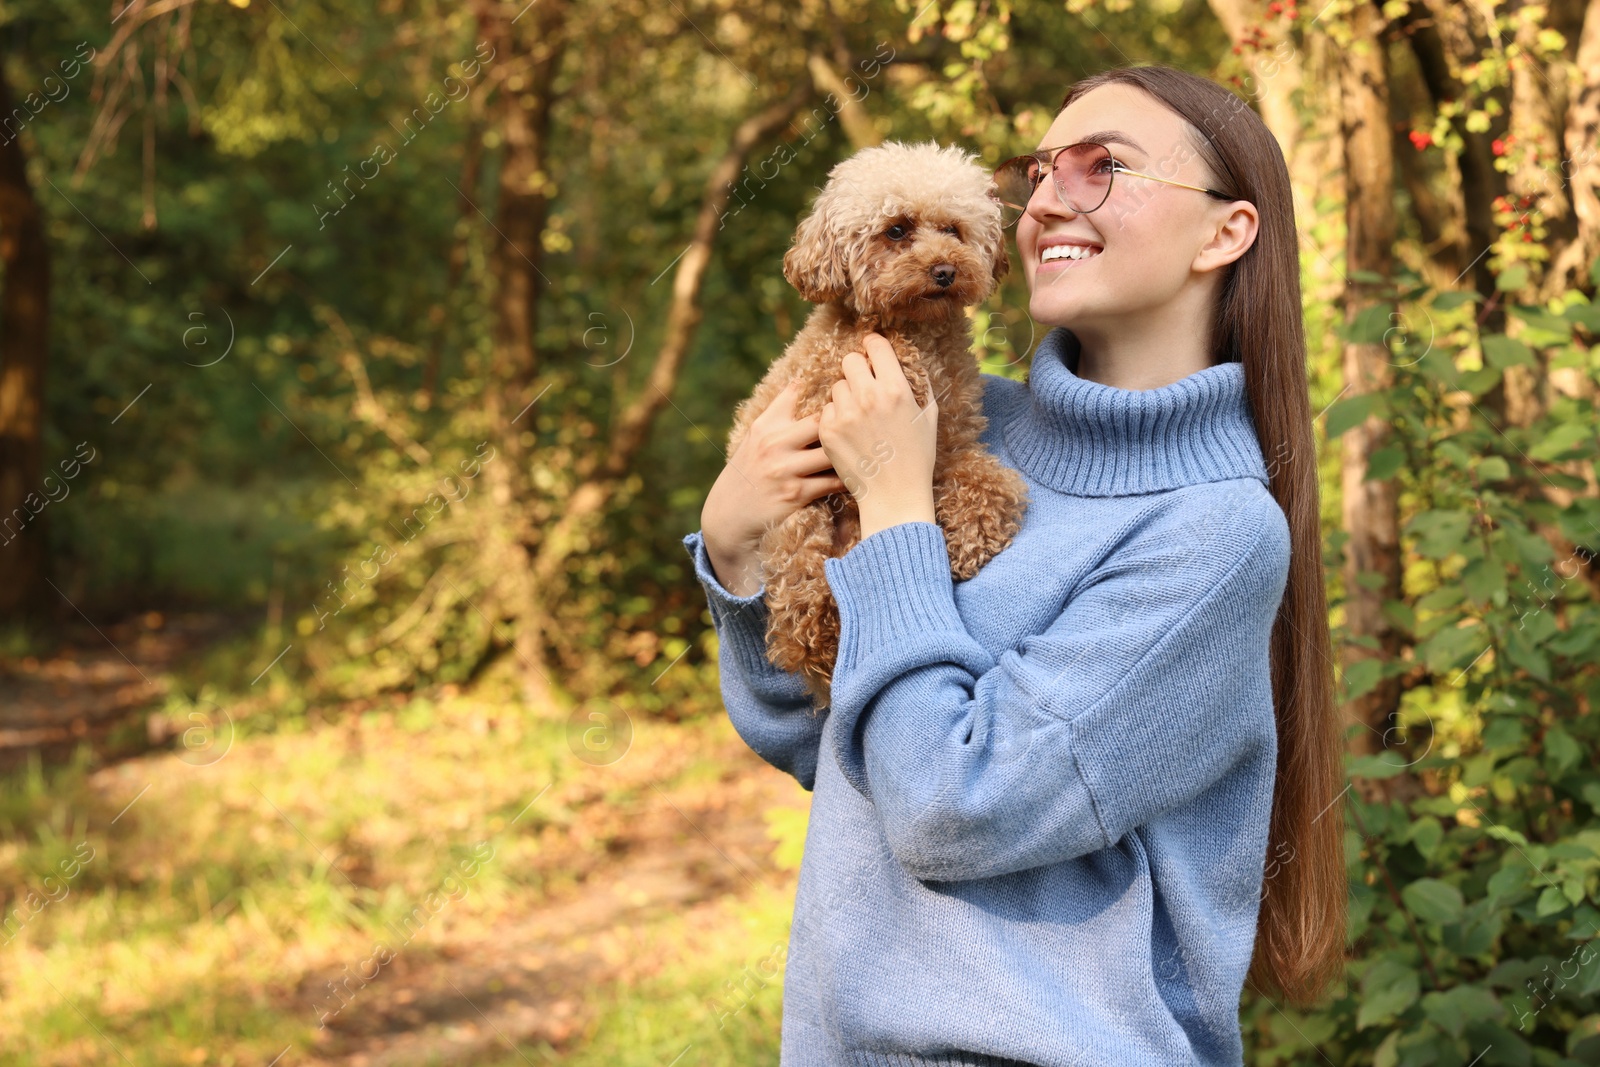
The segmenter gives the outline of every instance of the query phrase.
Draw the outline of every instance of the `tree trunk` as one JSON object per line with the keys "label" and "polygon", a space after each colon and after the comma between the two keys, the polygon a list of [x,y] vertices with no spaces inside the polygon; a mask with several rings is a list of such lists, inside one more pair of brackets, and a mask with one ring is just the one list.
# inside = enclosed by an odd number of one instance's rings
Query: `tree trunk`
{"label": "tree trunk", "polygon": [[[1567,214],[1550,242],[1552,257],[1541,290],[1529,299],[1541,303],[1568,289],[1583,288],[1595,297],[1597,288],[1589,276],[1589,267],[1600,254],[1600,115],[1600,0],[1590,0],[1584,13],[1576,54],[1575,86],[1564,120],[1560,122],[1563,152],[1549,145],[1552,155],[1561,157],[1560,172],[1570,182],[1558,203]],[[1577,400],[1580,410],[1592,410],[1595,394],[1594,380],[1581,365],[1547,369],[1546,400],[1553,405],[1563,397]],[[1600,497],[1600,485],[1593,464],[1576,460],[1555,465],[1558,469],[1585,482],[1587,487],[1576,492],[1541,479],[1533,484],[1561,511],[1571,506],[1580,495],[1589,499]],[[1578,558],[1578,545],[1566,538],[1558,524],[1539,524],[1540,532],[1553,544],[1558,561]],[[1586,568],[1592,588],[1600,594],[1600,577],[1592,566]],[[1589,537],[1581,545],[1591,553],[1600,548],[1600,537]]]}
{"label": "tree trunk", "polygon": [[[4,272],[0,300],[0,619],[16,618],[42,605],[45,562],[43,515],[46,488],[42,482],[42,427],[44,411],[44,378],[48,359],[50,264],[42,213],[28,183],[24,151],[19,134],[0,144],[0,259]],[[11,115],[14,101],[0,69],[0,115]]]}
{"label": "tree trunk", "polygon": [[[1307,231],[1316,217],[1320,191],[1329,171],[1328,160],[1333,148],[1312,129],[1307,130],[1294,96],[1301,91],[1309,69],[1316,66],[1316,55],[1302,56],[1283,26],[1271,17],[1263,0],[1210,0],[1210,8],[1232,42],[1246,41],[1248,28],[1265,26],[1269,36],[1261,49],[1245,45],[1241,55],[1247,69],[1249,94],[1255,99],[1261,118],[1279,144],[1289,170],[1296,217]],[[1306,34],[1308,49],[1315,51],[1326,45],[1327,36]]]}
{"label": "tree trunk", "polygon": [[488,524],[485,563],[501,588],[511,626],[525,701],[540,711],[552,708],[556,693],[543,656],[541,598],[532,573],[532,547],[540,540],[529,517],[528,452],[521,434],[532,426],[533,383],[540,367],[536,342],[540,298],[544,288],[542,234],[549,211],[548,145],[554,84],[567,40],[568,4],[563,0],[542,0],[517,15],[489,0],[478,8],[479,27],[494,49],[492,62],[501,63],[494,112],[505,148],[499,170],[489,269],[495,281],[492,365],[484,395],[491,436],[499,457],[487,467],[493,515]]}
{"label": "tree trunk", "polygon": [[813,52],[808,57],[808,69],[813,81],[818,88],[833,95],[840,105],[839,116],[843,129],[854,148],[859,149],[880,144],[883,139],[863,101],[854,95],[862,80],[847,62],[843,69],[850,78],[849,83],[820,52]]}
{"label": "tree trunk", "polygon": [[[1393,209],[1394,177],[1385,56],[1379,37],[1381,17],[1374,6],[1358,5],[1350,15],[1354,39],[1339,67],[1341,130],[1346,175],[1347,274],[1368,270],[1389,279],[1397,227]],[[1390,663],[1399,659],[1401,638],[1382,611],[1385,600],[1401,598],[1397,492],[1393,480],[1365,480],[1369,457],[1389,439],[1389,427],[1381,418],[1371,416],[1342,436],[1343,526],[1348,535],[1344,564],[1347,663],[1374,658]],[[1399,677],[1389,677],[1347,706],[1348,721],[1364,725],[1351,741],[1357,752],[1376,753],[1397,740],[1394,718],[1402,689]],[[1346,343],[1343,350],[1344,376],[1352,396],[1377,391],[1391,384],[1389,353],[1384,345]],[[1369,284],[1350,281],[1346,291],[1346,323],[1375,301]]]}
{"label": "tree trunk", "polygon": [[[1246,44],[1241,55],[1249,74],[1249,91],[1258,103],[1263,121],[1277,140],[1287,161],[1295,157],[1301,131],[1301,123],[1291,95],[1301,84],[1302,72],[1298,54],[1285,34],[1273,27],[1269,48],[1257,49]],[[1259,0],[1210,0],[1210,8],[1232,42],[1238,44],[1247,40],[1247,29],[1269,23],[1266,5]]]}
{"label": "tree trunk", "polygon": [[789,96],[744,120],[734,132],[728,149],[709,175],[690,244],[678,261],[663,341],[656,354],[644,389],[626,407],[615,421],[604,447],[583,457],[576,471],[580,484],[562,510],[562,518],[546,532],[534,568],[534,584],[542,592],[556,588],[567,559],[599,521],[646,441],[649,429],[675,389],[677,380],[702,314],[699,295],[732,188],[750,152],[793,121],[795,115],[815,91],[812,82],[804,74]]}
{"label": "tree trunk", "polygon": [[[1530,160],[1515,168],[1509,176],[1509,192],[1514,198],[1530,200],[1528,211],[1542,214],[1551,238],[1569,241],[1572,232],[1570,204],[1558,169],[1549,162],[1560,157],[1560,132],[1559,103],[1553,99],[1552,75],[1534,57],[1537,53],[1537,34],[1546,24],[1542,7],[1533,17],[1522,17],[1522,10],[1507,12],[1517,19],[1516,43],[1521,53],[1511,59],[1510,75],[1512,87],[1508,127],[1515,144],[1510,150],[1514,158],[1530,152]],[[1539,352],[1533,366],[1512,366],[1505,370],[1507,423],[1523,427],[1531,426],[1548,410],[1546,356]],[[1528,282],[1514,294],[1516,302],[1526,305],[1537,303],[1545,269],[1537,262],[1529,262]],[[1508,334],[1520,333],[1522,325],[1514,319],[1508,323]],[[1513,8],[1530,7],[1523,2]]]}
{"label": "tree trunk", "polygon": [[[1569,245],[1553,250],[1552,266],[1547,275],[1544,296],[1549,297],[1565,289],[1582,288],[1594,293],[1588,270],[1600,254],[1600,0],[1590,0],[1585,14],[1576,57],[1577,84],[1564,121],[1562,167],[1570,183],[1569,191],[1576,232]],[[1581,371],[1573,370],[1570,376],[1581,379]]]}
{"label": "tree trunk", "polygon": [[[1393,23],[1401,38],[1409,43],[1434,106],[1462,97],[1466,91],[1451,69],[1468,66],[1488,50],[1487,42],[1474,35],[1464,7],[1442,0],[1427,0],[1425,5],[1414,4]],[[1506,176],[1494,169],[1493,140],[1505,136],[1506,120],[1503,115],[1492,117],[1490,129],[1482,132],[1462,131],[1464,146],[1457,162],[1461,177],[1461,205],[1464,211],[1466,246],[1458,251],[1459,261],[1468,265],[1471,286],[1487,300],[1495,291],[1493,275],[1489,269],[1487,251],[1498,236],[1493,217],[1493,200],[1506,192]],[[1498,324],[1500,311],[1492,312]]]}

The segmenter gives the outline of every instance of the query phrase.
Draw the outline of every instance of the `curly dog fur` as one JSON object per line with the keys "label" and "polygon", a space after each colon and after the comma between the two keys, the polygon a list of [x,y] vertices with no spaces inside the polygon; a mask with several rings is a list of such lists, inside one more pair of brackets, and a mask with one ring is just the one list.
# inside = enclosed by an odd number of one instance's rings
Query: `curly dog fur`
{"label": "curly dog fur", "polygon": [[[749,425],[793,378],[799,381],[795,418],[817,414],[830,399],[846,353],[865,351],[864,335],[877,331],[890,341],[919,404],[926,405],[930,388],[938,402],[934,495],[936,519],[945,532],[953,579],[967,580],[1009,543],[1019,528],[1028,497],[1024,481],[981,446],[983,389],[966,309],[987,299],[1009,268],[999,208],[988,196],[991,178],[970,153],[931,142],[912,145],[891,142],[862,150],[835,166],[784,258],[784,277],[815,305],[802,328],[750,396],[736,408],[727,454],[735,453]],[[838,609],[825,576],[824,560],[841,556],[860,540],[859,511],[853,494],[837,493],[808,504],[766,532],[759,546],[768,609],[767,654],[773,665],[802,674],[816,711],[827,707],[840,630]]]}

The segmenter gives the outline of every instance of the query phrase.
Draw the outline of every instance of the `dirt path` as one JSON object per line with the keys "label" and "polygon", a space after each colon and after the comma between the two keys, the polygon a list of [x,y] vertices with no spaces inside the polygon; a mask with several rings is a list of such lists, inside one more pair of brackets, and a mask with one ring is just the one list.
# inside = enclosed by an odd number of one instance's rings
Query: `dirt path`
{"label": "dirt path", "polygon": [[[289,1051],[278,1067],[403,1067],[514,1061],[521,1045],[532,1063],[547,1063],[591,1038],[606,988],[647,978],[678,963],[650,930],[668,919],[683,923],[698,944],[726,936],[730,905],[763,890],[792,894],[795,874],[774,864],[764,811],[805,802],[797,787],[732,736],[712,746],[720,777],[675,787],[650,783],[624,804],[598,800],[574,810],[585,823],[541,857],[541,868],[576,874],[576,884],[547,896],[528,893],[491,918],[428,928],[362,984],[330,1019],[311,1049]],[[143,722],[174,686],[170,670],[226,634],[226,620],[213,616],[161,617],[153,613],[96,631],[86,625],[49,658],[0,661],[0,770],[17,767],[33,748],[60,759],[85,739],[94,743],[109,775],[128,757],[157,746],[165,739]],[[335,1004],[327,983],[350,977],[347,969],[313,973],[298,983],[287,1012],[304,1020]],[[328,723],[353,722],[363,703],[330,710]],[[708,1007],[705,1026],[716,1026]]]}
{"label": "dirt path", "polygon": [[[430,943],[431,952],[401,951],[332,1021],[312,1063],[345,1067],[404,1067],[503,1060],[513,1055],[513,1043],[562,1051],[587,1034],[596,1014],[593,993],[605,985],[652,975],[669,963],[639,935],[642,929],[670,913],[711,939],[725,923],[728,898],[745,896],[758,885],[792,893],[793,872],[775,867],[762,813],[768,807],[795,803],[795,788],[741,745],[726,750],[728,772],[712,787],[703,782],[681,793],[652,789],[622,815],[628,830],[574,889],[530,912],[504,915],[495,928]],[[305,985],[308,1003],[322,982],[338,976],[326,975]]]}
{"label": "dirt path", "polygon": [[46,657],[0,658],[0,771],[24,764],[30,751],[38,749],[48,762],[65,759],[84,740],[114,756],[125,756],[165,740],[158,731],[153,737],[140,728],[116,742],[112,736],[138,712],[165,700],[171,688],[170,670],[232,631],[228,618],[214,614],[167,614],[149,612],[134,618],[98,627],[83,622],[68,629],[60,646]]}

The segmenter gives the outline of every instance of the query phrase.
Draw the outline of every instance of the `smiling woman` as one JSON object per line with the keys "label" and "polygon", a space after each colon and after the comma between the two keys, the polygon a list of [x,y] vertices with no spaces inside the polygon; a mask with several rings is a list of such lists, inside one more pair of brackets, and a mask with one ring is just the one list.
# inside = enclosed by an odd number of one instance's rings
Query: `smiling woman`
{"label": "smiling woman", "polygon": [[[1054,327],[1035,351],[1027,383],[984,374],[982,444],[1025,481],[1030,503],[1015,539],[968,578],[952,578],[948,529],[914,508],[928,481],[914,450],[881,466],[871,491],[911,502],[878,512],[877,529],[824,566],[839,613],[838,657],[829,706],[814,709],[801,679],[765,656],[766,589],[735,596],[718,577],[701,532],[685,538],[720,636],[723,700],[750,748],[814,792],[785,974],[782,1064],[934,1065],[1241,1065],[1240,995],[1247,980],[1302,1006],[1316,998],[1342,966],[1346,894],[1342,849],[1340,728],[1334,709],[1294,221],[1286,166],[1268,129],[1237,97],[1207,80],[1168,67],[1108,70],[1072,87],[1038,151],[1001,166],[992,194],[1011,210],[1033,318]],[[814,429],[778,418],[738,473],[775,499],[747,505],[776,511],[804,495]],[[910,442],[925,416],[913,405],[882,404],[870,418],[841,418],[828,454],[859,455],[878,437]],[[856,364],[846,393],[893,391]]]}

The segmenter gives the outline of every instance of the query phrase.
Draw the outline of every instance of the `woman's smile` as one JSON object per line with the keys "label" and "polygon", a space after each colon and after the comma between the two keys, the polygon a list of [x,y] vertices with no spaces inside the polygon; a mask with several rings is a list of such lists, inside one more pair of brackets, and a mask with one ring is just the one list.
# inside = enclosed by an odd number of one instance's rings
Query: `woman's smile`
{"label": "woman's smile", "polygon": [[1038,268],[1039,272],[1054,272],[1083,264],[1099,256],[1103,250],[1098,247],[1073,244],[1051,244],[1041,247]]}

